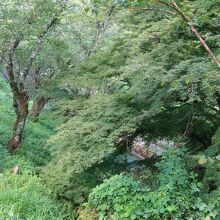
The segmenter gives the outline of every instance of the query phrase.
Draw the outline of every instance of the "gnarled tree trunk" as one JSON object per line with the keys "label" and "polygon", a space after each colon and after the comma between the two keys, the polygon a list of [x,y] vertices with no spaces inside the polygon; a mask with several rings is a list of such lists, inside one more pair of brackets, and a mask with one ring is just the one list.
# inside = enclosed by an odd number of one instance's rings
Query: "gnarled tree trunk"
{"label": "gnarled tree trunk", "polygon": [[7,70],[9,83],[13,94],[13,106],[15,110],[16,116],[16,121],[14,126],[14,130],[12,136],[8,142],[8,144],[11,150],[15,150],[19,148],[21,146],[21,142],[22,136],[24,130],[26,119],[28,115],[28,96],[27,91],[23,90],[20,89],[17,82],[16,81],[14,76],[13,59],[13,52],[17,47],[19,45],[19,41],[15,41],[10,49],[9,57],[8,61]]}
{"label": "gnarled tree trunk", "polygon": [[26,91],[24,91],[19,94],[18,95],[16,99],[14,96],[14,103],[13,105],[15,109],[16,115],[16,119],[12,136],[8,142],[8,144],[11,150],[14,150],[12,151],[19,149],[21,145],[22,136],[25,126],[26,121],[28,114],[28,96]]}
{"label": "gnarled tree trunk", "polygon": [[37,119],[38,121],[38,118],[45,105],[48,101],[49,100],[48,98],[40,97],[36,99],[35,99],[33,103],[31,115],[32,115],[32,119],[36,121]]}

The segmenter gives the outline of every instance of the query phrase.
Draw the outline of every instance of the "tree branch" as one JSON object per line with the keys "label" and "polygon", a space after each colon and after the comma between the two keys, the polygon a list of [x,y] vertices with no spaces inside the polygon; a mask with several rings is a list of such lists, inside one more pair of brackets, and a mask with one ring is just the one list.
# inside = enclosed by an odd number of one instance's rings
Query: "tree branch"
{"label": "tree branch", "polygon": [[156,1],[168,7],[169,7],[179,14],[187,24],[192,32],[194,33],[197,38],[201,43],[212,59],[215,62],[219,69],[220,69],[220,62],[212,51],[206,43],[205,41],[193,25],[193,23],[184,13],[178,6],[176,2],[174,0],[170,0],[172,1],[172,4],[164,1],[162,0],[158,0]]}
{"label": "tree branch", "polygon": [[45,36],[54,25],[58,19],[58,16],[62,13],[65,8],[67,3],[68,3],[68,0],[65,0],[61,8],[48,22],[45,26],[43,31],[38,37],[36,41],[37,46],[36,47],[31,53],[29,60],[26,67],[24,71],[24,79],[26,79],[28,75],[33,64],[33,62],[38,54],[39,51],[42,44],[43,44]]}
{"label": "tree branch", "polygon": [[103,23],[102,24],[101,26],[98,22],[97,20],[97,30],[94,42],[94,44],[90,50],[89,49],[88,56],[89,56],[94,52],[96,52],[96,50],[100,44],[104,35],[104,34],[106,31],[107,27],[109,23],[109,21],[117,5],[118,4],[112,4],[111,7],[110,7],[108,12]]}

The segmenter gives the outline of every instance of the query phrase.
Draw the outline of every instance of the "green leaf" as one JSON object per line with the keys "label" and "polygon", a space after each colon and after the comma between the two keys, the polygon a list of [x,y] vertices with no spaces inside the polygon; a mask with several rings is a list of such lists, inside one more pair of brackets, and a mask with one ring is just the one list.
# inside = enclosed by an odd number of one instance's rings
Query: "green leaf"
{"label": "green leaf", "polygon": [[198,163],[201,165],[205,164],[206,162],[207,164],[207,159],[204,157],[203,157],[199,159]]}
{"label": "green leaf", "polygon": [[220,155],[219,155],[215,157],[216,159],[220,161]]}
{"label": "green leaf", "polygon": [[177,89],[179,86],[178,82],[174,81],[172,83],[171,81],[170,87],[173,89]]}
{"label": "green leaf", "polygon": [[172,211],[176,210],[176,207],[173,205],[167,207],[168,212],[172,212]]}
{"label": "green leaf", "polygon": [[90,8],[88,7],[87,6],[84,10],[86,13],[90,11]]}

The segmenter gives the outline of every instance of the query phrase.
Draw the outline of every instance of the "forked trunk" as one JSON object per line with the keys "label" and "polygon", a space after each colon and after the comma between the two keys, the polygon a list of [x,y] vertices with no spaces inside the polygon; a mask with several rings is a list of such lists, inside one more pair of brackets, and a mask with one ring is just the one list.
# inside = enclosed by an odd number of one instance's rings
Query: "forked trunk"
{"label": "forked trunk", "polygon": [[28,97],[26,92],[22,92],[24,93],[21,93],[19,99],[14,99],[14,106],[16,114],[16,121],[14,126],[14,130],[12,136],[8,142],[10,149],[14,151],[20,148],[22,139],[22,135],[24,130],[26,121],[28,114]]}
{"label": "forked trunk", "polygon": [[35,100],[34,100],[32,108],[32,113],[31,113],[33,121],[34,120],[38,120],[38,118],[45,105],[48,101],[50,99],[41,97],[39,98],[38,98]]}

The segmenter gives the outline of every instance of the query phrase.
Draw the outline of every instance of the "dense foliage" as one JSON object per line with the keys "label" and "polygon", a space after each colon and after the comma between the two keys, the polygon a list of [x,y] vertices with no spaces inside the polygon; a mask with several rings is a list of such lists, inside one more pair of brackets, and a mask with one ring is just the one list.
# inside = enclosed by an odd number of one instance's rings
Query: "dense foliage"
{"label": "dense foliage", "polygon": [[[220,0],[160,0],[141,1],[137,0],[86,0],[44,1],[40,0],[28,1],[9,0],[0,2],[0,70],[2,75],[0,84],[0,219],[80,219],[84,220],[149,219],[219,219],[220,156],[220,34],[219,30],[220,12]],[[162,156],[157,156],[140,161],[129,161],[134,141],[140,137],[148,143],[156,143],[160,140],[166,143]],[[20,169],[15,173],[11,170],[16,166]]]}
{"label": "dense foliage", "polygon": [[[129,177],[123,176],[115,176],[107,180],[102,184],[93,190],[89,197],[87,206],[96,210],[99,217],[99,219],[172,219],[175,215],[175,219],[206,219],[217,218],[217,213],[214,208],[218,206],[220,201],[210,201],[210,204],[206,204],[199,196],[201,196],[200,187],[201,189],[201,183],[197,182],[195,178],[196,177],[195,173],[188,173],[186,169],[182,158],[183,154],[179,151],[173,150],[164,155],[161,162],[157,163],[156,165],[159,169],[158,181],[156,190],[152,191],[147,186],[141,186],[140,183]],[[81,215],[84,215],[83,211]]]}

